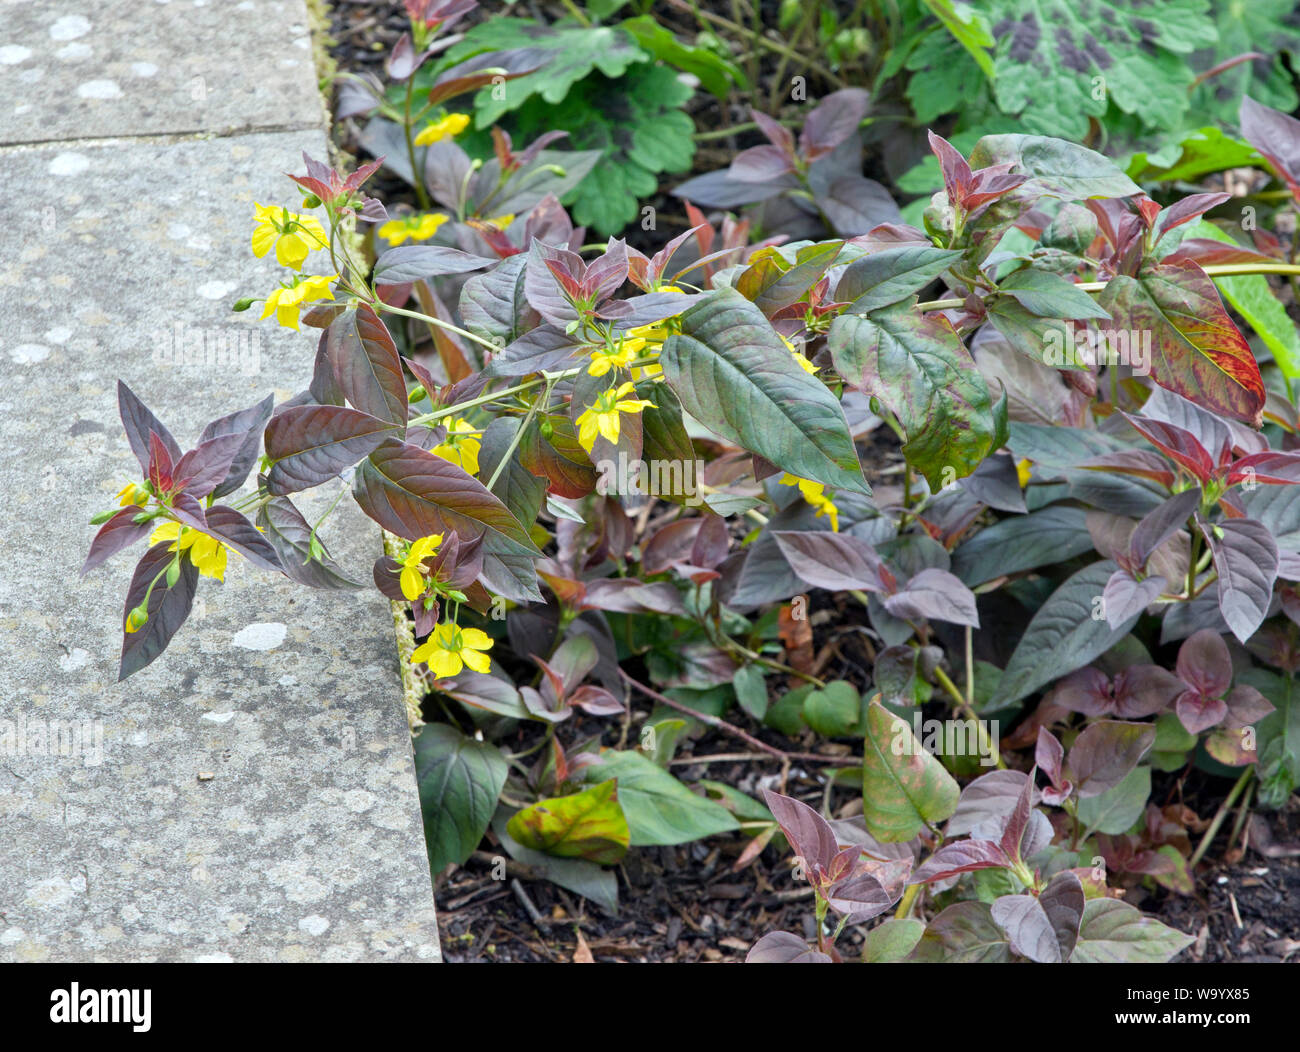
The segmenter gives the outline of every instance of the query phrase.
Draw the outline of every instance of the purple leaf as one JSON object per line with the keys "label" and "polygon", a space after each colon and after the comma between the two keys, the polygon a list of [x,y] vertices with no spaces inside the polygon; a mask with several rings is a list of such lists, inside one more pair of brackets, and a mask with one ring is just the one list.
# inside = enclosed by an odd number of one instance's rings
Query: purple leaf
{"label": "purple leaf", "polygon": [[1114,721],[1100,721],[1085,728],[1076,739],[1069,753],[1066,772],[1075,784],[1078,797],[1082,799],[1097,796],[1120,783],[1150,749],[1155,739],[1154,724]]}
{"label": "purple leaf", "polygon": [[[818,812],[800,801],[765,789],[763,795],[769,809],[787,837],[795,853],[804,860],[810,880],[817,874],[830,874],[831,868],[841,850],[831,826]],[[854,848],[854,858],[861,852]]]}
{"label": "purple leaf", "polygon": [[1165,578],[1161,576],[1152,576],[1139,581],[1128,570],[1118,569],[1109,578],[1103,592],[1103,603],[1108,625],[1117,630],[1143,611],[1162,593],[1166,584]]}
{"label": "purple leaf", "polygon": [[[322,589],[357,589],[362,585],[347,577],[326,554],[319,558],[312,558],[310,541],[312,528],[299,511],[286,496],[274,496],[259,508],[257,522],[263,535],[277,553],[284,571],[289,578],[301,584]],[[392,580],[395,592],[390,598],[403,599],[398,583],[398,577],[394,573]]]}
{"label": "purple leaf", "polygon": [[914,871],[908,882],[910,884],[925,883],[942,880],[966,872],[984,869],[1010,867],[1012,861],[995,841],[978,839],[966,839],[942,847]]}
{"label": "purple leaf", "polygon": [[1201,528],[1210,547],[1218,577],[1218,604],[1224,620],[1238,640],[1244,643],[1254,634],[1268,613],[1279,561],[1277,544],[1269,528],[1263,523],[1249,519],[1231,519],[1215,524],[1202,523]]}
{"label": "purple leaf", "polygon": [[229,434],[243,435],[243,442],[233,457],[227,474],[212,491],[213,498],[220,498],[236,491],[242,486],[257,457],[264,430],[273,413],[274,395],[269,395],[255,406],[218,418],[205,426],[200,435],[200,443]]}
{"label": "purple leaf", "polygon": [[200,442],[194,449],[185,453],[175,467],[173,484],[183,489],[192,496],[200,498],[207,496],[228,476],[235,458],[241,450],[246,436],[241,434],[226,434]]}
{"label": "purple leaf", "polygon": [[856,132],[866,115],[870,100],[869,92],[859,88],[847,88],[827,95],[807,117],[800,135],[800,146],[805,160],[812,161],[832,151]]}
{"label": "purple leaf", "polygon": [[134,523],[134,517],[144,510],[134,504],[121,509],[100,527],[92,541],[87,557],[81,570],[82,576],[101,564],[113,555],[148,535],[158,525],[154,522]]}
{"label": "purple leaf", "polygon": [[[979,627],[979,620],[974,593],[951,573],[935,568],[928,568],[921,571],[909,580],[902,590],[885,598],[883,604],[887,612],[901,619],[923,618]],[[841,590],[850,586],[840,585]]]}
{"label": "purple leaf", "polygon": [[1177,675],[1187,686],[1200,693],[1213,697],[1219,697],[1226,693],[1231,684],[1233,671],[1230,655],[1226,644],[1218,632],[1208,629],[1201,629],[1185,640],[1180,649],[1176,664]]}
{"label": "purple leaf", "polygon": [[363,304],[335,319],[326,332],[327,353],[341,392],[354,408],[386,422],[404,427],[407,420],[408,398],[399,355],[389,330],[370,306]]}
{"label": "purple leaf", "polygon": [[420,280],[449,275],[466,273],[492,266],[497,260],[471,254],[451,247],[428,245],[406,245],[386,250],[376,261],[373,279],[376,285],[387,286],[407,284]]}
{"label": "purple leaf", "polygon": [[174,586],[167,586],[166,571],[173,559],[170,542],[163,542],[149,549],[136,567],[125,601],[123,619],[149,595],[147,608],[148,620],[136,632],[124,634],[119,673],[119,682],[148,665],[162,653],[188,616],[197,590],[198,570],[190,560],[182,555],[179,564],[179,575]]}
{"label": "purple leaf", "polygon": [[1020,859],[1022,842],[1030,821],[1036,777],[1036,767],[1028,775],[1007,821],[1001,837],[999,846],[1004,854],[1011,859]]}
{"label": "purple leaf", "polygon": [[998,770],[979,777],[967,785],[961,794],[958,805],[947,824],[945,832],[948,837],[971,834],[978,828],[1002,829],[1021,796],[1027,776],[1024,772],[1011,770]]}
{"label": "purple leaf", "polygon": [[283,573],[285,570],[275,549],[243,514],[225,505],[215,505],[206,511],[206,532],[224,543],[261,568]]}
{"label": "purple leaf", "polygon": [[854,536],[826,531],[774,531],[772,535],[783,555],[797,575],[810,586],[836,591],[856,588],[882,593],[887,590],[881,575],[882,561],[872,546]]}
{"label": "purple leaf", "polygon": [[1177,494],[1146,515],[1138,524],[1129,538],[1129,558],[1131,567],[1138,568],[1145,566],[1147,559],[1163,544],[1183,527],[1199,505],[1201,497],[1199,489],[1192,488]]}
{"label": "purple leaf", "polygon": [[803,963],[833,963],[831,957],[824,953],[810,948],[806,941],[800,937],[788,932],[773,932],[765,935],[757,941],[747,954],[746,963],[771,963],[780,964]]}
{"label": "purple leaf", "polygon": [[355,464],[385,441],[400,433],[400,427],[360,411],[340,406],[302,406],[284,411],[273,418],[265,430],[266,455],[273,463],[267,479],[268,490],[273,494],[282,495],[316,486]]}
{"label": "purple leaf", "polygon": [[746,149],[737,155],[733,160],[728,171],[730,178],[743,183],[766,184],[779,180],[795,171],[792,158],[778,147],[771,145],[761,145]]}
{"label": "purple leaf", "polygon": [[1228,706],[1222,698],[1210,696],[1194,690],[1187,690],[1178,697],[1175,703],[1175,712],[1188,733],[1195,735],[1220,723],[1228,714]]}
{"label": "purple leaf", "polygon": [[181,450],[166,428],[131,390],[125,383],[119,380],[117,386],[120,415],[129,445],[141,466],[142,472],[148,473],[150,465],[150,433],[156,433],[173,461],[181,459]]}

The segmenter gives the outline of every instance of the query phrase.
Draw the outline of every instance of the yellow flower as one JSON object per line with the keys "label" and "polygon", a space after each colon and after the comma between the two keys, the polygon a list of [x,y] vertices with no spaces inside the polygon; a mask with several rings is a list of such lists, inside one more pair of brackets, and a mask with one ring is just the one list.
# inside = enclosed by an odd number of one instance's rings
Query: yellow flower
{"label": "yellow flower", "polygon": [[125,507],[133,505],[142,507],[149,501],[149,492],[135,483],[128,483],[118,494],[119,505]]}
{"label": "yellow flower", "polygon": [[279,325],[297,330],[301,308],[306,303],[321,300],[332,300],[334,296],[328,285],[338,278],[338,274],[309,277],[305,279],[295,277],[293,286],[277,288],[267,297],[261,318],[266,319],[274,311]]}
{"label": "yellow flower", "polygon": [[291,213],[287,209],[263,206],[254,201],[257,224],[252,236],[252,248],[256,257],[263,258],[274,246],[277,262],[298,271],[311,250],[329,246],[323,226],[314,217]]}
{"label": "yellow flower", "polygon": [[406,598],[414,603],[426,590],[425,576],[422,567],[423,560],[436,554],[443,539],[443,534],[435,534],[418,539],[411,544],[408,552],[402,563],[403,568],[400,577],[400,587]]}
{"label": "yellow flower", "polygon": [[409,239],[413,241],[424,241],[433,237],[448,218],[446,214],[436,213],[410,215],[403,218],[390,220],[381,225],[376,232],[394,246],[400,245]]}
{"label": "yellow flower", "polygon": [[605,348],[594,349],[591,354],[591,361],[587,369],[588,374],[594,377],[600,377],[605,375],[613,369],[626,367],[633,360],[637,357],[637,350],[632,343],[644,343],[644,341],[624,340],[617,350],[611,351]]}
{"label": "yellow flower", "polygon": [[817,367],[802,354],[797,349],[792,342],[784,337],[781,338],[789,350],[795,362],[809,374],[816,374],[818,371]]}
{"label": "yellow flower", "polygon": [[155,529],[149,540],[151,545],[167,540],[173,540],[170,551],[186,551],[191,562],[203,575],[223,582],[227,561],[227,547],[218,540],[196,529],[184,527],[177,521],[167,521]]}
{"label": "yellow flower", "polygon": [[484,631],[475,628],[461,629],[454,623],[444,623],[437,626],[426,642],[416,649],[412,655],[411,660],[413,664],[426,663],[437,679],[457,676],[466,665],[475,672],[488,673],[490,669],[490,658],[485,652],[492,647],[493,641]]}
{"label": "yellow flower", "polygon": [[834,502],[824,494],[824,484],[800,478],[789,473],[785,473],[780,480],[780,484],[797,486],[804,500],[816,509],[815,517],[827,516],[834,532],[838,532],[838,509]]}
{"label": "yellow flower", "polygon": [[435,455],[459,466],[468,474],[477,476],[479,469],[478,457],[481,444],[476,428],[468,421],[462,418],[456,418],[448,425],[446,439],[432,450]]}
{"label": "yellow flower", "polygon": [[484,220],[487,224],[494,227],[498,230],[504,232],[514,221],[516,217],[514,214],[504,214],[499,216]]}
{"label": "yellow flower", "polygon": [[620,413],[639,414],[643,408],[655,406],[652,402],[641,399],[627,399],[626,395],[634,393],[634,384],[627,382],[616,389],[611,388],[601,393],[595,402],[577,418],[579,444],[590,453],[593,449],[598,435],[613,443],[618,443],[620,431]]}
{"label": "yellow flower", "polygon": [[1031,479],[1031,462],[1027,459],[1021,459],[1016,466],[1019,485],[1023,489],[1028,485]]}
{"label": "yellow flower", "polygon": [[420,132],[413,142],[415,146],[425,146],[434,144],[448,138],[453,138],[465,130],[470,122],[470,116],[460,113],[451,113],[443,117]]}

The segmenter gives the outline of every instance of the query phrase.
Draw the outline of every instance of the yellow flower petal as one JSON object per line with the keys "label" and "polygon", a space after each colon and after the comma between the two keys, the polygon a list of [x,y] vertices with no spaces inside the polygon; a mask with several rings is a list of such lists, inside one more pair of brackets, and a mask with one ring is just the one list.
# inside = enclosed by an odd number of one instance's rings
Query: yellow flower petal
{"label": "yellow flower petal", "polygon": [[468,649],[461,652],[460,657],[466,666],[475,672],[485,674],[490,671],[490,659],[488,655],[479,651]]}

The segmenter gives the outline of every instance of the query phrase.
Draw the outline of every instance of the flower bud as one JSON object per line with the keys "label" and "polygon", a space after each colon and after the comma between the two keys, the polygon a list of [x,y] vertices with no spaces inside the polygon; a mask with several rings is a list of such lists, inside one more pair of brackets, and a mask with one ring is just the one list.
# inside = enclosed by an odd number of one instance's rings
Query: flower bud
{"label": "flower bud", "polygon": [[148,619],[148,613],[145,604],[143,603],[134,608],[128,613],[124,629],[128,633],[133,633],[137,631],[147,623]]}
{"label": "flower bud", "polygon": [[539,426],[539,431],[543,438],[550,439],[554,432],[554,426],[552,422],[549,418],[543,418]]}
{"label": "flower bud", "polygon": [[90,525],[100,525],[112,518],[118,512],[115,510],[107,510],[96,514],[90,520]]}
{"label": "flower bud", "polygon": [[248,310],[256,300],[252,297],[246,297],[235,302],[231,308],[233,312],[242,312]]}
{"label": "flower bud", "polygon": [[166,585],[169,589],[175,587],[180,578],[181,567],[179,559],[175,559],[169,566],[166,575]]}
{"label": "flower bud", "polygon": [[408,393],[408,402],[415,403],[419,401],[427,396],[427,391],[423,385],[417,385]]}
{"label": "flower bud", "polygon": [[319,207],[322,203],[320,198],[315,193],[309,193],[304,196],[303,203],[303,207],[309,209]]}

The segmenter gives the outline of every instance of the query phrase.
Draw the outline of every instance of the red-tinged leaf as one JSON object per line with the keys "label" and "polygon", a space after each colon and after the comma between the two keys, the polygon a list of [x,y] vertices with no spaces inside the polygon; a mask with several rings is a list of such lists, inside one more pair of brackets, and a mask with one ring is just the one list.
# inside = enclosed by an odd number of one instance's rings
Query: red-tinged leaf
{"label": "red-tinged leaf", "polygon": [[1194,690],[1188,690],[1179,695],[1175,703],[1175,712],[1188,733],[1195,735],[1220,723],[1228,714],[1227,704],[1222,698],[1209,696]]}
{"label": "red-tinged leaf", "polygon": [[1022,845],[1026,831],[1029,827],[1035,790],[1036,768],[1029,773],[1008,817],[999,842],[1000,849],[1009,858],[1017,860],[1021,859]]}
{"label": "red-tinged leaf", "polygon": [[383,527],[411,541],[434,533],[456,533],[464,540],[474,540],[486,528],[506,542],[508,550],[527,555],[539,554],[524,528],[500,500],[458,466],[410,444],[389,439],[372,452],[356,471],[353,493],[365,512]]}
{"label": "red-tinged leaf", "polygon": [[673,584],[666,582],[645,583],[631,578],[621,578],[595,581],[589,584],[581,603],[582,608],[625,613],[651,613],[686,616],[687,612],[679,592]]}
{"label": "red-tinged leaf", "polygon": [[536,424],[530,426],[525,432],[519,448],[520,463],[533,475],[548,480],[549,491],[563,498],[578,499],[594,491],[598,476],[586,453],[578,443],[575,429],[568,417],[554,416],[549,418],[553,428],[550,439],[543,438]]}
{"label": "red-tinged leaf", "polygon": [[401,434],[401,427],[354,409],[336,406],[301,406],[283,411],[272,419],[265,431],[266,455],[273,463],[267,478],[267,488],[272,494],[282,495],[316,486],[357,463],[384,442]]}
{"label": "red-tinged leaf", "polygon": [[265,399],[250,408],[226,415],[211,422],[204,427],[200,435],[200,443],[228,435],[242,435],[242,442],[233,457],[227,472],[211,492],[214,498],[220,498],[236,491],[242,486],[257,458],[264,430],[272,415],[274,403],[274,395],[267,395]]}
{"label": "red-tinged leaf", "polygon": [[736,155],[727,171],[728,177],[740,183],[761,185],[780,180],[795,172],[794,160],[778,147],[764,144],[748,148]]}
{"label": "red-tinged leaf", "polygon": [[370,306],[363,304],[337,318],[326,331],[327,354],[342,394],[355,409],[386,422],[404,427],[407,419],[408,397],[399,355],[387,327]]}
{"label": "red-tinged leaf", "polygon": [[1059,740],[1045,727],[1039,726],[1035,751],[1035,764],[1046,774],[1053,786],[1061,786],[1063,782],[1062,766],[1064,761],[1064,748]]}
{"label": "red-tinged leaf", "polygon": [[157,432],[151,431],[149,435],[149,458],[147,472],[148,480],[159,493],[171,492],[174,476],[174,464],[173,459],[162,439]]}
{"label": "red-tinged leaf", "polygon": [[214,505],[206,511],[206,532],[221,541],[258,567],[284,573],[284,567],[276,550],[244,515],[234,509],[224,505]]}
{"label": "red-tinged leaf", "polygon": [[168,430],[132,391],[125,383],[119,380],[117,387],[120,415],[129,445],[140,464],[142,472],[148,473],[150,465],[150,433],[157,434],[173,462],[181,458],[182,452]]}
{"label": "red-tinged leaf", "polygon": [[1178,677],[1189,687],[1200,693],[1215,697],[1221,696],[1227,692],[1231,684],[1233,672],[1231,658],[1226,644],[1218,632],[1211,629],[1201,629],[1186,639],[1180,648],[1176,665]]}
{"label": "red-tinged leaf", "polygon": [[[284,572],[292,580],[311,587],[342,590],[361,588],[361,584],[347,577],[325,551],[319,558],[312,557],[311,546],[312,527],[287,497],[276,496],[269,499],[258,510],[257,522],[262,534],[278,555]],[[398,576],[394,573],[391,577],[395,594],[390,594],[389,598],[404,599],[398,586]]]}
{"label": "red-tinged leaf", "polygon": [[1162,421],[1123,413],[1124,418],[1145,438],[1186,469],[1201,483],[1208,482],[1214,473],[1215,465],[1213,458],[1190,431]]}
{"label": "red-tinged leaf", "polygon": [[1027,776],[1024,772],[1012,770],[997,770],[976,778],[961,793],[959,802],[945,829],[947,837],[982,834],[986,836],[1002,829],[1020,799]]}
{"label": "red-tinged leaf", "polygon": [[173,484],[195,497],[201,498],[210,494],[228,475],[235,457],[241,450],[246,436],[242,434],[227,434],[201,442],[194,449],[186,452],[175,466]]}
{"label": "red-tinged leaf", "polygon": [[800,135],[800,148],[805,161],[811,161],[828,154],[852,136],[858,129],[866,115],[870,101],[870,93],[860,88],[846,88],[826,95],[805,119]]}
{"label": "red-tinged leaf", "polygon": [[932,131],[928,131],[928,140],[931,151],[939,161],[944,183],[945,192],[951,205],[955,209],[964,208],[964,199],[972,181],[972,170],[965,158],[948,141],[937,135]]}
{"label": "red-tinged leaf", "polygon": [[1176,250],[1163,258],[1163,262],[1170,263],[1192,262],[1202,267],[1225,264],[1272,264],[1278,262],[1277,259],[1255,250],[1209,238],[1188,238],[1181,242]]}
{"label": "red-tinged leaf", "polygon": [[1269,527],[1254,519],[1238,518],[1225,520],[1217,524],[1202,523],[1201,528],[1211,550],[1218,579],[1218,605],[1224,619],[1238,640],[1244,643],[1253,635],[1267,615],[1277,574],[1279,560],[1277,544]]}
{"label": "red-tinged leaf", "polygon": [[568,699],[571,705],[582,709],[590,715],[598,716],[621,715],[625,710],[624,705],[612,694],[603,688],[592,685],[585,685],[574,691]]}
{"label": "red-tinged leaf", "polygon": [[828,874],[841,850],[838,841],[828,821],[812,808],[798,800],[764,789],[763,798],[789,841],[794,852],[804,860],[810,880],[816,873]]}
{"label": "red-tinged leaf", "polygon": [[689,561],[692,566],[714,569],[719,566],[726,558],[730,544],[730,536],[726,521],[721,516],[706,512],[700,518],[701,526],[696,534]]}
{"label": "red-tinged leaf", "polygon": [[181,556],[179,575],[174,585],[168,587],[166,571],[173,559],[170,542],[163,542],[149,549],[137,565],[127,593],[123,614],[124,625],[128,614],[149,596],[147,608],[148,620],[137,631],[124,634],[118,678],[119,682],[148,665],[162,653],[189,615],[197,589],[198,570],[188,558]]}
{"label": "red-tinged leaf", "polygon": [[[943,621],[979,628],[979,618],[974,593],[952,573],[935,568],[923,570],[910,579],[903,589],[885,598],[882,603],[887,612],[900,619],[926,619]],[[848,586],[840,585],[840,591]]]}
{"label": "red-tinged leaf", "polygon": [[[427,322],[427,328],[449,381],[454,384],[469,377],[474,371],[466,356],[464,347],[456,335],[442,326]],[[422,313],[454,325],[455,319],[428,280],[414,283],[414,290]]]}
{"label": "red-tinged leaf", "polygon": [[832,958],[823,952],[812,949],[803,938],[788,932],[770,932],[759,939],[749,951],[746,957],[746,963],[792,964],[819,963],[833,963]]}
{"label": "red-tinged leaf", "polygon": [[1248,455],[1237,460],[1232,466],[1227,478],[1228,484],[1253,483],[1276,485],[1283,485],[1300,483],[1300,453],[1267,451]]}
{"label": "red-tinged leaf", "polygon": [[824,531],[774,531],[772,535],[782,554],[796,574],[809,585],[835,591],[861,589],[877,592],[887,591],[881,572],[883,564],[879,556],[868,543],[850,535]]}
{"label": "red-tinged leaf", "polygon": [[1079,799],[1094,797],[1119,784],[1150,749],[1155,740],[1154,724],[1114,721],[1100,721],[1085,728],[1076,739],[1069,753],[1066,772],[1075,785]]}
{"label": "red-tinged leaf", "polygon": [[1266,394],[1260,371],[1248,343],[1229,318],[1212,280],[1195,263],[1165,263],[1144,267],[1138,278],[1121,275],[1112,278],[1100,295],[1099,303],[1110,312],[1117,328],[1151,332],[1150,376],[1159,384],[1212,411],[1259,426]]}
{"label": "red-tinged leaf", "polygon": [[942,847],[913,872],[908,881],[909,884],[926,883],[947,879],[962,873],[991,868],[1005,868],[1013,864],[997,843],[991,840],[967,839]]}
{"label": "red-tinged leaf", "polygon": [[1010,949],[1003,931],[993,922],[988,904],[977,901],[962,901],[947,907],[929,921],[909,960],[927,962],[966,963],[1003,963],[1011,960]]}
{"label": "red-tinged leaf", "polygon": [[[864,864],[851,874],[837,882],[826,892],[826,900],[831,909],[846,916],[848,924],[860,924],[885,912],[900,898],[911,863],[909,859],[880,864]],[[860,854],[860,849],[853,848],[854,854]]]}
{"label": "red-tinged leaf", "polygon": [[1159,213],[1155,228],[1155,237],[1157,241],[1171,230],[1197,218],[1231,198],[1229,193],[1216,192],[1190,195],[1180,199]]}
{"label": "red-tinged leaf", "polygon": [[1155,453],[1144,449],[1126,449],[1093,457],[1079,464],[1083,469],[1116,473],[1151,479],[1166,488],[1171,487],[1176,477],[1165,460]]}
{"label": "red-tinged leaf", "polygon": [[134,504],[121,509],[99,528],[92,542],[86,559],[81,570],[82,576],[101,564],[113,555],[148,535],[157,526],[155,522],[135,523],[134,518],[144,510]]}
{"label": "red-tinged leaf", "polygon": [[1239,123],[1243,137],[1262,154],[1276,172],[1287,184],[1293,196],[1300,202],[1300,121],[1243,95],[1239,116]]}

